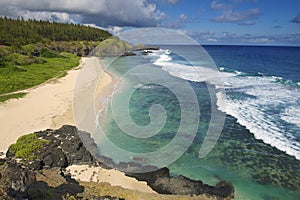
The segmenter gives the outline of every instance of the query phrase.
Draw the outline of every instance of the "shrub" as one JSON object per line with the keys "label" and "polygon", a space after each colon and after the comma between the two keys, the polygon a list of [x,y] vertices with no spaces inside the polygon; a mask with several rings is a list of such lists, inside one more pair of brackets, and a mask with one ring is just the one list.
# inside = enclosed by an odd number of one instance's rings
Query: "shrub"
{"label": "shrub", "polygon": [[40,51],[41,56],[45,58],[58,58],[62,56],[60,55],[58,55],[60,54],[52,50],[46,48],[42,48]]}
{"label": "shrub", "polygon": [[20,158],[26,160],[30,160],[35,158],[35,152],[39,152],[40,150],[44,145],[49,143],[49,141],[39,139],[36,134],[32,134],[34,133],[26,135],[20,137],[15,144],[12,144],[9,148],[10,152],[14,154],[16,158]]}

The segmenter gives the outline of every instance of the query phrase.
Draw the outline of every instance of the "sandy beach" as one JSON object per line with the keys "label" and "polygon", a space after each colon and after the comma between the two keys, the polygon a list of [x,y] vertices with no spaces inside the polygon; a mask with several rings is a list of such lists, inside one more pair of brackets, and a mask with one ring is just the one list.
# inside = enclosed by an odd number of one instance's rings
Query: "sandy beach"
{"label": "sandy beach", "polygon": [[[1,137],[0,144],[0,152],[5,153],[10,145],[16,141],[19,136],[37,131],[47,129],[49,128],[54,129],[60,128],[63,124],[75,125],[74,119],[73,117],[72,102],[74,91],[74,86],[81,68],[87,67],[87,68],[92,66],[101,70],[102,69],[98,58],[82,58],[80,65],[72,70],[70,70],[66,76],[58,79],[54,79],[37,87],[24,91],[28,93],[24,98],[10,100],[0,104],[0,113],[1,129],[0,133]],[[112,79],[110,75],[104,73],[98,87],[99,92],[109,84]]]}
{"label": "sandy beach", "polygon": [[24,98],[18,99],[13,99],[0,104],[1,137],[0,146],[0,152],[6,152],[10,144],[14,143],[19,136],[37,131],[52,128],[59,128],[61,125],[66,124],[74,125],[71,106],[72,104],[73,87],[78,73],[78,69],[83,65],[87,58],[83,58],[80,65],[76,68],[68,72],[67,76],[58,79],[54,79],[34,88],[26,90],[27,94]]}
{"label": "sandy beach", "polygon": [[[80,70],[86,68],[97,70],[97,74],[102,73],[100,80],[97,83],[96,91],[97,98],[105,99],[112,87],[110,83],[113,83],[113,79],[110,74],[103,72],[101,65],[98,58],[93,57],[91,58],[82,58],[80,65],[72,70],[70,70],[66,76],[62,78],[52,80],[37,87],[26,90],[27,94],[24,98],[18,99],[13,99],[1,104],[0,105],[0,113],[1,129],[0,133],[1,137],[0,144],[0,152],[5,153],[10,145],[16,142],[19,137],[26,134],[41,130],[50,129],[59,129],[63,124],[75,125],[73,114],[73,109],[72,105],[75,85],[77,86],[75,90],[85,90],[85,88],[80,88],[76,83]],[[113,169],[111,170],[107,170],[100,167],[76,166],[71,166],[69,169],[72,176],[76,179],[84,181],[107,182],[113,185],[129,189],[138,190],[142,192],[155,193],[145,182],[140,182],[135,179],[126,176],[121,172]],[[95,83],[87,83],[85,84],[78,84],[89,89],[89,84],[92,85]],[[98,108],[102,106],[101,100],[97,106]],[[82,105],[88,102],[82,101]],[[86,101],[90,101],[88,97]]]}
{"label": "sandy beach", "polygon": [[72,178],[76,179],[77,180],[88,182],[107,182],[111,184],[113,186],[120,186],[126,189],[137,190],[141,192],[150,193],[157,193],[151,189],[147,184],[147,183],[143,181],[139,181],[133,178],[127,176],[126,177],[124,173],[117,170],[112,169],[108,170],[100,167],[94,167],[86,165],[73,165],[66,168],[67,172],[71,174]]}

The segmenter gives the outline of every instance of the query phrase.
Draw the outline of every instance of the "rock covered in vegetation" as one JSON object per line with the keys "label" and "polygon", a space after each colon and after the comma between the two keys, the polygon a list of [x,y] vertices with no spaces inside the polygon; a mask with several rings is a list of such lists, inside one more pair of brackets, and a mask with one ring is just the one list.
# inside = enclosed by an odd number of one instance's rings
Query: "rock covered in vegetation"
{"label": "rock covered in vegetation", "polygon": [[[70,165],[75,164],[79,165],[83,164],[88,165],[94,165],[96,161],[90,153],[85,147],[82,142],[78,134],[77,128],[72,126],[64,126],[57,130],[47,130],[34,133],[39,140],[45,141],[42,147],[34,152],[34,157],[21,157],[30,168],[35,170],[39,170],[45,168],[50,168],[57,167],[64,168]],[[10,159],[14,159],[19,153],[11,150],[14,145],[12,145],[7,152],[6,157]]]}

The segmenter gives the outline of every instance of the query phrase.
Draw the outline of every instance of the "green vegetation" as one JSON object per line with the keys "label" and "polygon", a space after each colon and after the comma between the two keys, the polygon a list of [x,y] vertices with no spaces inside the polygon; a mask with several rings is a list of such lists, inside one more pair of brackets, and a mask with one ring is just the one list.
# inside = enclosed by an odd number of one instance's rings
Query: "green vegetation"
{"label": "green vegetation", "polygon": [[16,99],[24,97],[26,94],[27,93],[14,93],[16,94],[12,94],[0,96],[0,102],[3,102],[10,99]]}
{"label": "green vegetation", "polygon": [[20,90],[29,88],[40,84],[54,77],[65,75],[65,70],[68,70],[78,65],[79,65],[79,57],[75,56],[76,55],[68,54],[64,53],[55,58],[42,58],[43,62],[39,59],[32,64],[26,65],[16,65],[13,63],[18,63],[27,62],[25,61],[31,57],[19,55],[11,59],[9,65],[0,69],[0,94],[3,94]]}
{"label": "green vegetation", "polygon": [[86,26],[71,24],[64,24],[55,22],[31,20],[2,18],[0,16],[0,102],[13,98],[19,98],[25,95],[24,93],[12,94],[9,93],[33,87],[40,84],[52,78],[66,75],[66,71],[74,67],[79,65],[79,56],[88,55],[93,48],[100,44],[100,42],[110,37],[112,35],[106,31]]}
{"label": "green vegetation", "polygon": [[106,39],[111,36],[108,32],[100,29],[80,25],[72,24],[65,24],[53,22],[45,21],[30,20],[18,19],[16,20],[12,19],[6,18],[0,18],[0,45],[20,47],[24,45],[40,43],[50,43],[53,41],[102,41]]}
{"label": "green vegetation", "polygon": [[24,160],[31,160],[35,158],[35,156],[34,152],[38,152],[43,146],[45,144],[49,143],[49,141],[39,139],[36,134],[29,134],[20,137],[15,144],[12,144],[9,148],[10,152],[12,152],[15,156],[16,158],[20,158]]}
{"label": "green vegetation", "polygon": [[116,37],[110,37],[110,38],[102,42],[96,47],[95,51],[96,56],[104,57],[105,56],[118,56],[122,55],[129,50],[133,48],[132,47],[129,43],[123,41]]}

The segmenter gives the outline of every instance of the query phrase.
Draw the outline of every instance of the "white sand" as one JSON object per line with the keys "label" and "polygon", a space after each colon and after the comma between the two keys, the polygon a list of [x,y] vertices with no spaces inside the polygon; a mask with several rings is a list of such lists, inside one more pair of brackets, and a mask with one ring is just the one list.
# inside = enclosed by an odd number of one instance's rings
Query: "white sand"
{"label": "white sand", "polygon": [[136,180],[136,179],[130,177],[126,177],[124,173],[117,170],[112,169],[110,170],[104,169],[100,167],[93,167],[86,165],[71,165],[73,166],[69,166],[66,170],[71,174],[71,177],[77,180],[88,182],[107,182],[111,184],[113,186],[120,186],[127,189],[136,190],[147,193],[157,193],[151,189],[147,184],[146,182]]}
{"label": "white sand", "polygon": [[[66,77],[47,82],[38,87],[27,90],[28,94],[23,98],[19,99],[13,99],[1,104],[0,105],[0,121],[1,125],[0,134],[1,137],[0,142],[0,151],[5,153],[10,145],[16,142],[17,138],[25,134],[31,133],[35,131],[44,130],[49,128],[54,129],[60,128],[63,124],[75,125],[72,110],[72,104],[75,82],[79,72],[78,68],[93,67],[100,69],[102,69],[98,58],[82,58],[80,66],[77,68],[69,71]],[[105,75],[101,80],[100,90],[111,82],[111,78],[109,75]]]}
{"label": "white sand", "polygon": [[[20,136],[40,130],[44,130],[49,128],[54,129],[59,129],[63,124],[75,125],[72,108],[72,103],[75,85],[77,86],[76,91],[81,89],[84,93],[87,90],[96,90],[91,92],[96,92],[97,98],[106,98],[112,88],[113,79],[108,73],[104,73],[98,58],[82,58],[81,63],[76,69],[70,70],[66,76],[62,78],[53,80],[34,88],[25,91],[29,93],[23,98],[10,100],[4,103],[0,104],[0,120],[1,124],[0,135],[0,152],[5,153],[10,145],[14,143]],[[89,167],[85,165],[71,166],[68,169],[74,178],[84,181],[107,182],[114,186],[120,186],[124,188],[150,193],[156,193],[144,182],[140,182],[133,178],[128,177],[123,173],[117,170],[107,170],[100,167]],[[90,98],[83,98],[79,100],[82,105],[89,105]],[[96,84],[90,82],[98,80],[95,77],[101,74],[101,78],[97,84],[97,88],[89,87]],[[81,76],[84,80],[79,84],[75,84],[81,81],[77,79],[79,73],[79,69],[83,69]],[[84,72],[85,68],[88,68],[87,73],[91,73],[87,77],[96,76],[86,80]],[[100,101],[98,108],[102,106]]]}

